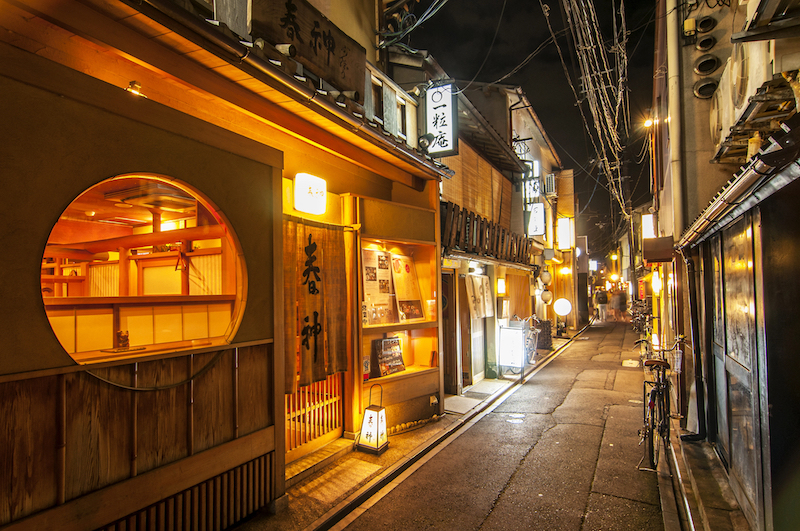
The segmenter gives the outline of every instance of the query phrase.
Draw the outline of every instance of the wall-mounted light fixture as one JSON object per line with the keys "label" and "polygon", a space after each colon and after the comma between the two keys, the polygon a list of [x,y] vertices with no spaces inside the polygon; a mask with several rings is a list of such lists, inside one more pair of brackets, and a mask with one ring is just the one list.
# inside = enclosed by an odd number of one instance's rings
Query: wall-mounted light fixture
{"label": "wall-mounted light fixture", "polygon": [[655,295],[659,295],[661,291],[663,286],[659,273],[659,269],[654,269],[651,280],[651,284],[652,290]]}
{"label": "wall-mounted light fixture", "polygon": [[294,186],[294,208],[299,211],[311,214],[320,215],[325,213],[327,200],[326,182],[324,179],[305,173],[299,173],[295,175]]}
{"label": "wall-mounted light fixture", "polygon": [[429,149],[435,138],[433,134],[428,133],[421,135],[418,139],[418,146],[420,151],[427,154]]}
{"label": "wall-mounted light fixture", "polygon": [[134,80],[129,82],[129,86],[123,89],[133,94],[147,99],[147,96],[142,93],[141,88],[141,84]]}
{"label": "wall-mounted light fixture", "polygon": [[497,296],[505,296],[506,294],[506,285],[505,278],[499,277],[501,278],[497,278]]}

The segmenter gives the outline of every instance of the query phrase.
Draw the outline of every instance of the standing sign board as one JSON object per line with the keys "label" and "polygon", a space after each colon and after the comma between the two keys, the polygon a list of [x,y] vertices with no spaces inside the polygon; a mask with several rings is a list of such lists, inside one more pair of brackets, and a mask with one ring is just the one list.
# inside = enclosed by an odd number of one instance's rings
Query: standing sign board
{"label": "standing sign board", "polygon": [[455,86],[453,83],[430,87],[426,92],[425,119],[426,133],[433,135],[433,139],[428,149],[428,154],[432,157],[441,157],[454,155],[458,153],[457,120],[458,113],[457,96],[455,90]]}

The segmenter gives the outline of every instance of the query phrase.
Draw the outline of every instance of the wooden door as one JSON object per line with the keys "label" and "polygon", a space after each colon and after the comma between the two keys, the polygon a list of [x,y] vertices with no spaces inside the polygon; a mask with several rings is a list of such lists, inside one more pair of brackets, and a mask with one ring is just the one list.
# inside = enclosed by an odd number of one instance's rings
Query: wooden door
{"label": "wooden door", "polygon": [[469,298],[467,294],[465,275],[459,275],[458,282],[458,313],[460,337],[461,359],[462,386],[467,386],[472,385],[472,334],[471,317],[469,307]]}
{"label": "wooden door", "polygon": [[455,273],[450,271],[442,271],[442,322],[444,381],[444,390],[446,394],[455,395],[460,394],[460,374],[457,344],[457,327],[456,294]]}

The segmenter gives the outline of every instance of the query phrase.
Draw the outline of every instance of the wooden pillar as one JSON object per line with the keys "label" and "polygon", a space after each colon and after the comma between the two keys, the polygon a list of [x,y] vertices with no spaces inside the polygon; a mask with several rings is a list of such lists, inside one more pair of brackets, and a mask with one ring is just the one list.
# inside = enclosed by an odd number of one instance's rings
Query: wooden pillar
{"label": "wooden pillar", "polygon": [[129,296],[130,274],[130,262],[127,248],[122,247],[118,248],[119,256],[118,266],[119,268],[119,296],[124,297]]}
{"label": "wooden pillar", "polygon": [[186,297],[190,294],[189,290],[190,282],[190,259],[187,254],[191,249],[192,242],[185,240],[181,242],[181,249],[179,257],[181,264],[181,294]]}

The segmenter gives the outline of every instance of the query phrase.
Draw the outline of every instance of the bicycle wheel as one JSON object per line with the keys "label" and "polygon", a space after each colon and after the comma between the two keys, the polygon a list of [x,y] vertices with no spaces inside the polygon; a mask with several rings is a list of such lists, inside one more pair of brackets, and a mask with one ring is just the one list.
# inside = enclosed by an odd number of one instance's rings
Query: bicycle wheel
{"label": "bicycle wheel", "polygon": [[648,462],[651,469],[655,470],[658,463],[658,445],[657,438],[659,434],[660,422],[659,418],[660,409],[658,405],[659,402],[657,389],[654,387],[650,392],[648,404],[648,412],[649,416],[647,424],[647,439]]}
{"label": "bicycle wheel", "polygon": [[669,383],[664,376],[664,382],[661,388],[659,404],[661,410],[660,415],[661,421],[659,433],[663,440],[665,445],[669,443],[670,429],[670,414],[669,391]]}

